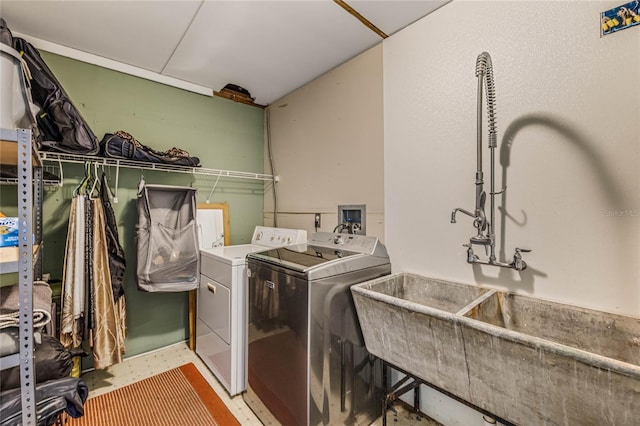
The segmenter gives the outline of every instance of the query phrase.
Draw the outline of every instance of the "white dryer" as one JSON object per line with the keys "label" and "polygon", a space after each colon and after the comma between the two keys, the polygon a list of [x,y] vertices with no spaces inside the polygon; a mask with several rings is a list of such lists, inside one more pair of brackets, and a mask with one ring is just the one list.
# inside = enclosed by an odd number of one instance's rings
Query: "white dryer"
{"label": "white dryer", "polygon": [[304,243],[307,239],[307,231],[301,230],[257,226],[254,231],[251,244],[224,246],[200,249],[201,271],[197,303],[196,352],[232,396],[242,392],[246,389],[247,375],[247,329],[248,325],[246,256],[250,253],[261,251],[266,249]]}

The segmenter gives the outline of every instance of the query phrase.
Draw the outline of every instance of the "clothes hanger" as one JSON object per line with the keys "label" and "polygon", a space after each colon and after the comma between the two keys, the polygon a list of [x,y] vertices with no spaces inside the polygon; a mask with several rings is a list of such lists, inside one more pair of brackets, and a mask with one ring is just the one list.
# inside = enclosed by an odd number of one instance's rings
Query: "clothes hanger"
{"label": "clothes hanger", "polygon": [[87,184],[87,182],[90,177],[90,164],[87,160],[84,164],[84,169],[85,173],[83,178],[79,183],[74,190],[72,194],[74,197],[79,195],[83,195]]}
{"label": "clothes hanger", "polygon": [[86,179],[84,180],[80,190],[81,195],[87,195],[87,189],[89,185],[93,182],[92,170],[90,162],[86,162]]}
{"label": "clothes hanger", "polygon": [[88,192],[89,198],[97,198],[99,194],[98,195],[94,195],[99,179],[98,178],[98,164],[94,162],[94,167],[93,184],[90,191]]}

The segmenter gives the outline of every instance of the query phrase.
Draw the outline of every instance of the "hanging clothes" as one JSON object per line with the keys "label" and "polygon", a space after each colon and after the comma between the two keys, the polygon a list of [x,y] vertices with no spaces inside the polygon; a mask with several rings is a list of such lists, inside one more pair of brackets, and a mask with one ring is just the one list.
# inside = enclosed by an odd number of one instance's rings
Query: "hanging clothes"
{"label": "hanging clothes", "polygon": [[66,349],[77,348],[82,344],[85,308],[85,255],[84,251],[85,243],[85,196],[75,196],[71,201],[69,222],[65,252],[65,260],[63,274],[61,309],[60,340]]}
{"label": "hanging clothes", "polygon": [[[125,348],[126,326],[126,305],[122,286],[124,273],[124,253],[118,243],[119,253],[122,257],[122,268],[117,270],[112,274],[110,266],[110,247],[109,239],[115,235],[117,243],[117,228],[111,227],[115,225],[115,216],[109,203],[105,213],[104,198],[91,198],[90,195],[97,186],[97,176],[93,177],[93,188],[86,195],[88,184],[92,178],[89,172],[78,188],[79,195],[75,195],[71,202],[70,214],[63,275],[61,332],[60,339],[66,348],[77,348],[87,339],[93,350],[94,368],[101,369],[122,361]],[[112,281],[112,275],[118,281],[114,287]],[[106,180],[103,175],[102,186],[106,187]],[[109,189],[102,187],[100,193]],[[108,213],[110,219],[105,218]]]}
{"label": "hanging clothes", "polygon": [[100,199],[91,200],[93,207],[93,239],[92,243],[93,251],[93,307],[94,317],[91,342],[93,349],[94,367],[98,369],[105,368],[113,364],[121,362],[125,350],[126,322],[126,314],[125,297],[119,297],[116,303],[113,296],[106,235],[106,222],[103,207]]}
{"label": "hanging clothes", "polygon": [[84,268],[85,282],[84,286],[85,294],[85,298],[84,302],[85,310],[83,332],[83,340],[90,339],[90,331],[93,326],[93,266],[93,222],[94,218],[93,211],[93,203],[89,196],[85,196],[85,202],[84,227],[85,231],[84,258]]}

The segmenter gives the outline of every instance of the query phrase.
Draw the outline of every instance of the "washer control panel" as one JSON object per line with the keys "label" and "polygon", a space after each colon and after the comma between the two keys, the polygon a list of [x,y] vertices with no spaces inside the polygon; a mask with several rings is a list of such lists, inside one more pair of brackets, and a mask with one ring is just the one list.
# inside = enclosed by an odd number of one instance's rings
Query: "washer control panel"
{"label": "washer control panel", "polygon": [[313,234],[307,244],[331,248],[339,248],[359,253],[370,254],[374,254],[377,245],[378,237],[353,234],[332,233],[318,232]]}

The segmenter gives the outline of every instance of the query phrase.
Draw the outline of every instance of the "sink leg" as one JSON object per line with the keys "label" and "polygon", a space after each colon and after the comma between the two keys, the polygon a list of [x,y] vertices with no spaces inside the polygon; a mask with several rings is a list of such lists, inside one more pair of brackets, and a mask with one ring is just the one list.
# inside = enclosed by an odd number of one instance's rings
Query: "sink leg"
{"label": "sink leg", "polygon": [[382,398],[382,414],[383,412],[382,426],[387,426],[387,406],[388,408],[387,399],[387,388],[388,390],[387,383],[387,367],[386,362],[382,361],[382,387],[383,391]]}

